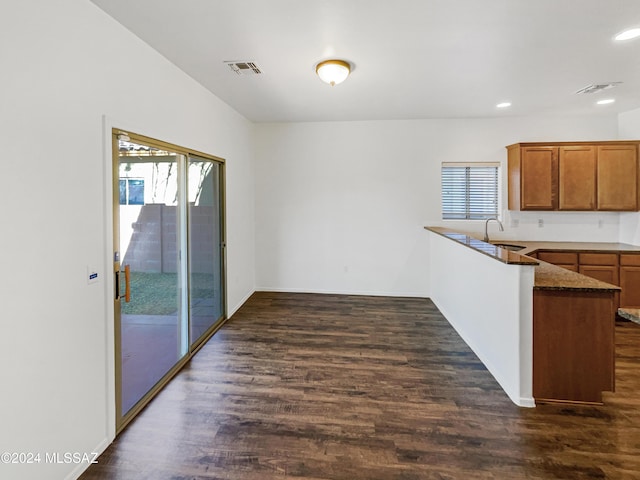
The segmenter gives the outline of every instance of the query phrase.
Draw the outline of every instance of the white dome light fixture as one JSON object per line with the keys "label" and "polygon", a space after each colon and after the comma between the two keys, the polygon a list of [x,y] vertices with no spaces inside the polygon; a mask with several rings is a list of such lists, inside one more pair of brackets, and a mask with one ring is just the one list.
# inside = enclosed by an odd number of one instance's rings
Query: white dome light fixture
{"label": "white dome light fixture", "polygon": [[332,59],[318,63],[316,67],[316,72],[320,79],[329,85],[334,86],[343,82],[347,78],[351,71],[351,65],[347,62],[343,60]]}

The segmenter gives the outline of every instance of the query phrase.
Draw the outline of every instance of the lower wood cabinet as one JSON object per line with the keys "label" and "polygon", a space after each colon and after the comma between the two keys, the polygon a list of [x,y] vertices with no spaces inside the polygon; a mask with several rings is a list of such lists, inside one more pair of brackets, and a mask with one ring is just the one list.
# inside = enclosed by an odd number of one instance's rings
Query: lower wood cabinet
{"label": "lower wood cabinet", "polygon": [[621,287],[622,292],[614,294],[614,306],[616,310],[620,307],[625,308],[640,308],[640,254],[626,254],[615,252],[583,252],[561,251],[537,251],[535,257],[541,260],[604,282]]}
{"label": "lower wood cabinet", "polygon": [[619,269],[620,283],[622,290],[620,294],[620,307],[625,308],[640,308],[640,254],[620,254],[620,265]]}
{"label": "lower wood cabinet", "polygon": [[640,308],[640,253],[627,253],[619,251],[574,251],[560,250],[552,251],[538,250],[535,254],[538,259],[620,287],[622,291],[568,291],[534,290],[533,301],[533,397],[539,402],[602,403],[602,391],[613,391],[615,387],[615,319],[618,306],[630,308]]}
{"label": "lower wood cabinet", "polygon": [[615,325],[614,292],[533,290],[533,397],[539,402],[602,403],[602,391],[615,391],[615,356],[614,333]]}

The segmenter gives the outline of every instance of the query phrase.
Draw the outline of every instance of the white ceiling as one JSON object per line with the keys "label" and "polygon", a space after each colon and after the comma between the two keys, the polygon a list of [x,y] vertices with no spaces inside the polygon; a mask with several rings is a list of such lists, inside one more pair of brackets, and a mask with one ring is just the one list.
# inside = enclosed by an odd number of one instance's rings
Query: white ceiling
{"label": "white ceiling", "polygon": [[[612,36],[627,28],[640,26],[640,0],[167,0],[91,0],[241,114],[256,122],[482,117],[546,114],[606,114],[640,108],[640,38],[616,43]],[[328,58],[343,58],[355,64],[355,70],[343,84],[331,88],[315,76],[315,63]],[[224,61],[254,61],[264,73],[259,76],[237,76]],[[574,92],[590,84],[622,81],[621,86],[596,94],[575,96]],[[596,106],[594,101],[608,96],[617,99],[613,105]],[[506,100],[513,103],[509,110],[496,109],[495,104]]]}

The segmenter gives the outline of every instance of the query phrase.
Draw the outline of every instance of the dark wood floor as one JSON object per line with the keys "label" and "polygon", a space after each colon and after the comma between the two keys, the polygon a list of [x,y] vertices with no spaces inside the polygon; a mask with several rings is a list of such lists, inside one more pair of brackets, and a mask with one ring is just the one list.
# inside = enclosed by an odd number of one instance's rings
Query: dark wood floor
{"label": "dark wood floor", "polygon": [[617,324],[617,393],[606,395],[604,407],[543,405],[531,410],[514,406],[496,382],[429,300],[306,294],[256,293],[119,437],[81,479],[198,479],[267,480],[285,477],[308,480],[527,479],[640,479],[640,324],[622,323]]}

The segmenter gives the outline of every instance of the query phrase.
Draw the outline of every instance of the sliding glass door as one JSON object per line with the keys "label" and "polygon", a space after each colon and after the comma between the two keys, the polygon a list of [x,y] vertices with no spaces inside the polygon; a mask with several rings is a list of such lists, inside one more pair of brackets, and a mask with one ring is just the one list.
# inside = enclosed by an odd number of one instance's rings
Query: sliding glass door
{"label": "sliding glass door", "polygon": [[116,361],[116,378],[118,429],[122,428],[184,363],[197,346],[207,339],[224,317],[224,250],[223,199],[223,164],[219,161],[166,145],[146,138],[114,132],[114,250]]}
{"label": "sliding glass door", "polygon": [[220,204],[222,180],[221,165],[195,156],[190,156],[188,167],[188,190],[189,212],[188,232],[189,246],[189,270],[191,326],[190,335],[192,345],[197,345],[209,329],[224,316],[223,291],[223,247],[224,247]]}

